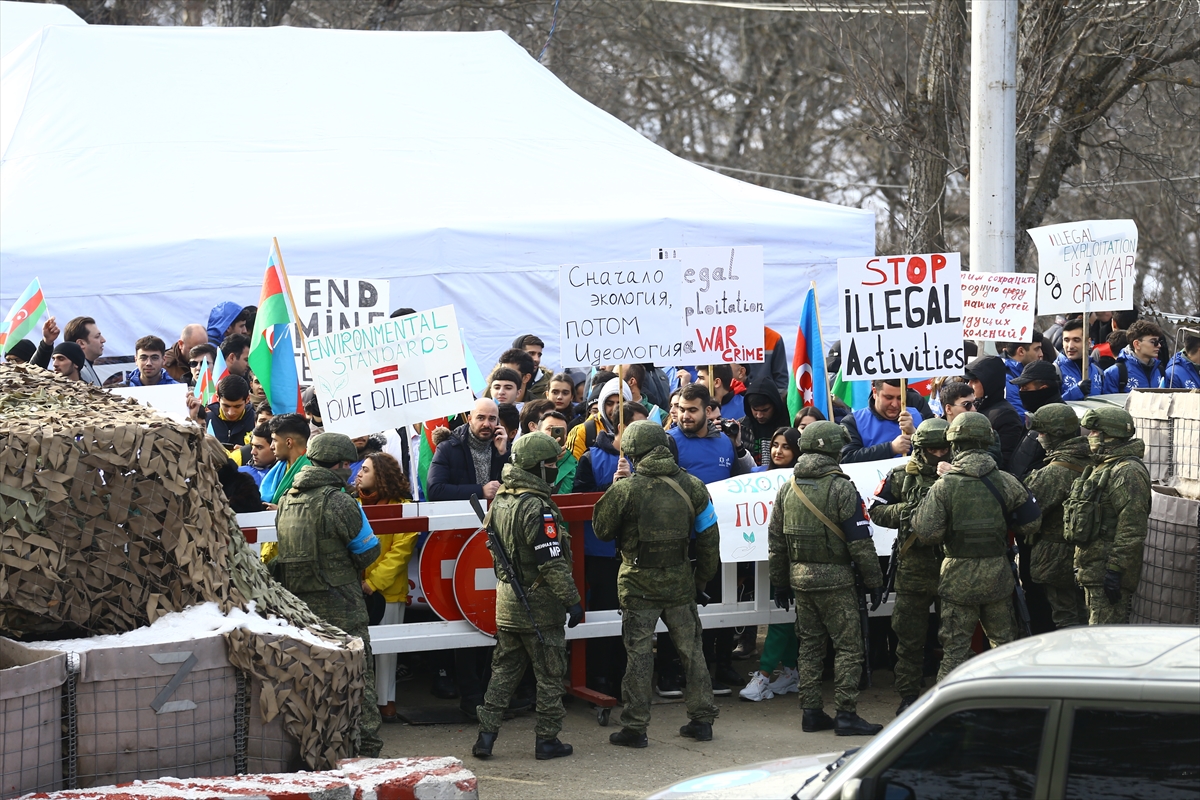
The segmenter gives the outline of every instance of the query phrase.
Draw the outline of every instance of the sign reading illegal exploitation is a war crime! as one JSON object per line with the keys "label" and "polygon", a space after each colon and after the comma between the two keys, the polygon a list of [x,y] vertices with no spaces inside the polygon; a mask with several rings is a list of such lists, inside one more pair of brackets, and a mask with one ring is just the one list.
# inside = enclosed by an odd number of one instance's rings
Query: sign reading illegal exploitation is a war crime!
{"label": "sign reading illegal exploitation is a war crime!", "polygon": [[560,336],[562,364],[567,367],[650,362],[662,364],[678,362],[681,352],[681,261],[668,259],[587,264],[567,264],[560,267]]}
{"label": "sign reading illegal exploitation is a war crime!", "polygon": [[963,342],[962,295],[959,253],[935,253],[931,254],[846,258],[838,259],[840,330],[843,375],[848,380],[924,377],[961,373],[966,364]]}
{"label": "sign reading illegal exploitation is a war crime!", "polygon": [[354,437],[461,412],[471,406],[475,399],[468,384],[464,353],[452,304],[406,316],[380,320],[371,324],[306,338],[306,346],[326,430]]}
{"label": "sign reading illegal exploitation is a war crime!", "polygon": [[682,271],[682,294],[683,356],[691,364],[764,362],[765,306],[762,246],[744,246],[657,248],[652,255],[657,259],[680,259]]}
{"label": "sign reading illegal exploitation is a war crime!", "polygon": [[1039,314],[1052,314],[1079,311],[1116,311],[1132,309],[1135,280],[1135,263],[1138,244],[1138,232],[1134,220],[1091,220],[1058,224],[1029,229],[1028,233],[1037,247],[1039,260],[1037,310]]}

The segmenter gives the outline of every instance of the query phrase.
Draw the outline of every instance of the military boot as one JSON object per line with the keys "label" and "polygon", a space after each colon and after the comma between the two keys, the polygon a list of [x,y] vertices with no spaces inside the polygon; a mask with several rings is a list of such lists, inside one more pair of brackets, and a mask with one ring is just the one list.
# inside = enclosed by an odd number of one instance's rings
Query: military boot
{"label": "military boot", "polygon": [[549,739],[536,738],[535,747],[535,756],[536,760],[546,760],[569,756],[573,754],[573,748],[570,744],[562,743],[557,737]]}
{"label": "military boot", "polygon": [[820,708],[803,709],[802,730],[805,732],[815,732],[832,729],[835,724],[833,719]]}
{"label": "military boot", "polygon": [[712,741],[712,724],[696,720],[692,720],[687,724],[679,729],[680,736],[693,739],[699,742]]}
{"label": "military boot", "polygon": [[480,731],[477,740],[472,749],[472,756],[483,759],[492,757],[492,750],[498,735],[498,732],[488,732]]}
{"label": "military boot", "polygon": [[882,730],[883,725],[870,723],[864,720],[853,711],[838,711],[834,725],[835,734],[839,736],[873,736]]}
{"label": "military boot", "polygon": [[636,731],[626,728],[622,728],[622,730],[612,733],[609,740],[611,744],[633,748],[646,748],[648,745],[648,739],[646,733]]}
{"label": "military boot", "polygon": [[901,714],[918,699],[916,695],[910,695],[902,697],[901,702],[897,709],[896,713],[897,717]]}

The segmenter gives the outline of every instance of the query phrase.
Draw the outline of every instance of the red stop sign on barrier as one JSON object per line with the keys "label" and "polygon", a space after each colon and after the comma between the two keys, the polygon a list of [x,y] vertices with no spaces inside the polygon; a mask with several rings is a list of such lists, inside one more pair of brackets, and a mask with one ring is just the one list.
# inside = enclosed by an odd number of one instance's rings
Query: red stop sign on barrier
{"label": "red stop sign on barrier", "polygon": [[454,568],[454,596],[462,616],[482,632],[490,636],[495,636],[497,631],[495,610],[497,581],[490,551],[487,547],[487,531],[479,531],[462,547]]}
{"label": "red stop sign on barrier", "polygon": [[421,551],[418,568],[421,585],[429,606],[445,621],[454,621],[464,619],[455,600],[453,584],[455,563],[464,545],[471,536],[473,529],[431,531]]}

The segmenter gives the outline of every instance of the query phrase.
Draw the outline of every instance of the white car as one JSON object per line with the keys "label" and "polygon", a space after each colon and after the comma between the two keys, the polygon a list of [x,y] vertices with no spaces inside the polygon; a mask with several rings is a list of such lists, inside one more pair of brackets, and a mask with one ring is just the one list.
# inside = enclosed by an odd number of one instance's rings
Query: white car
{"label": "white car", "polygon": [[1188,626],[1101,626],[1069,629],[1017,641],[968,660],[861,748],[826,755],[784,759],[709,774],[677,783],[651,796],[652,800],[775,798],[861,800],[937,800],[941,798],[1076,798],[1080,800],[1200,798],[1200,628]]}

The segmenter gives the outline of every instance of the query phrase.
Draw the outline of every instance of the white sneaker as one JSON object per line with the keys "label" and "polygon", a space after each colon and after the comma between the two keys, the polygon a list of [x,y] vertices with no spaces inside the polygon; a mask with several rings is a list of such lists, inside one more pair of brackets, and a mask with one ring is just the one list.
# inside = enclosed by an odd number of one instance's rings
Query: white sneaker
{"label": "white sneaker", "polygon": [[756,702],[767,699],[771,699],[775,696],[768,686],[769,681],[768,677],[757,671],[752,673],[751,680],[739,692],[741,699]]}
{"label": "white sneaker", "polygon": [[768,688],[770,692],[776,695],[782,695],[792,692],[798,693],[798,669],[783,667],[776,679],[768,684]]}

